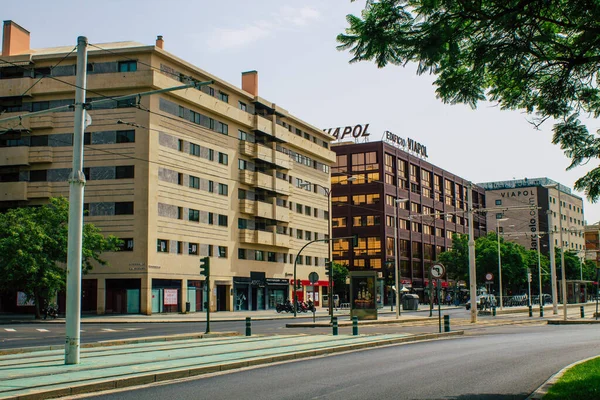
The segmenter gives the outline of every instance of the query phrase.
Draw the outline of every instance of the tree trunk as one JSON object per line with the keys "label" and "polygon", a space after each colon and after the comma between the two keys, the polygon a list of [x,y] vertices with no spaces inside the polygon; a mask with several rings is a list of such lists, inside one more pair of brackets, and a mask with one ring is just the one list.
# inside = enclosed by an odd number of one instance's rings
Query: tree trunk
{"label": "tree trunk", "polygon": [[36,292],[34,293],[35,305],[35,318],[36,320],[41,319],[41,313],[43,306],[43,300],[41,296]]}

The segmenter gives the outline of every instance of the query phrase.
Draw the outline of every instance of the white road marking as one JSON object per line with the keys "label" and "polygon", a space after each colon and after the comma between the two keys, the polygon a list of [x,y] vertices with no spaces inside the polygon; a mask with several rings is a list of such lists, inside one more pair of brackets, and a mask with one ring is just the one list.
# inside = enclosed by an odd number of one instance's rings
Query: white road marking
{"label": "white road marking", "polygon": [[127,328],[124,330],[131,331],[141,330],[144,328]]}
{"label": "white road marking", "polygon": [[102,331],[109,332],[115,332],[115,330],[107,328],[103,328]]}
{"label": "white road marking", "polygon": [[49,330],[45,329],[36,329],[37,331],[42,332],[49,332]]}
{"label": "white road marking", "polygon": [[15,332],[17,330],[10,328],[4,328],[5,331],[11,332]]}

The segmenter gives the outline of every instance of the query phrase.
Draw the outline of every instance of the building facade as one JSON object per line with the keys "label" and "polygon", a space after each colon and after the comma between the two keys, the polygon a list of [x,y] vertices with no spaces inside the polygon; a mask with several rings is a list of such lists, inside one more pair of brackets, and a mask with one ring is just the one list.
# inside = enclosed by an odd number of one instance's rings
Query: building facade
{"label": "building facade", "polygon": [[585,258],[587,260],[591,260],[595,263],[597,268],[600,268],[600,222],[585,226],[585,249],[586,253]]}
{"label": "building facade", "polygon": [[[585,250],[584,230],[585,226],[583,200],[578,196],[572,194],[571,189],[548,178],[526,179],[479,183],[486,191],[486,198],[488,203],[487,223],[489,229],[499,230],[506,240],[512,241],[520,244],[529,250],[537,250],[538,236],[539,235],[540,250],[543,254],[548,255],[550,242],[556,247],[577,252],[581,252]],[[562,218],[563,244],[560,243],[560,218]]]}
{"label": "building facade", "polygon": [[[90,44],[88,53],[87,98],[91,120],[84,137],[85,221],[124,240],[121,251],[102,255],[110,265],[96,267],[83,278],[82,311],[94,313],[131,313],[180,312],[189,304],[191,311],[202,311],[208,301],[212,311],[269,309],[291,297],[294,255],[309,239],[329,237],[326,192],[330,187],[330,166],[336,159],[329,146],[331,136],[259,96],[257,71],[242,72],[241,89],[165,51],[163,38],[159,36],[154,46],[130,42]],[[68,196],[72,153],[73,112],[64,111],[23,118],[0,137],[0,209],[45,204],[50,197]],[[11,21],[5,21],[0,83],[0,111],[5,118],[74,103],[76,53],[71,46],[33,50],[29,48],[29,32]],[[329,254],[325,243],[316,243],[308,247],[297,275],[304,280],[310,272],[321,271]],[[174,91],[94,107],[93,100],[180,86],[188,82],[213,82],[200,87]],[[211,293],[205,293],[198,260],[209,255],[211,266]],[[12,309],[14,294],[3,294],[2,309]],[[318,294],[326,280],[315,283]]]}
{"label": "building facade", "polygon": [[[334,237],[358,235],[358,246],[352,247],[349,239],[333,241],[333,260],[354,270],[370,269],[380,272],[380,302],[387,303],[391,286],[395,280],[394,247],[394,227],[397,226],[397,239],[399,278],[404,287],[410,288],[423,299],[424,289],[428,283],[430,267],[440,253],[452,247],[452,233],[468,234],[467,213],[468,181],[438,167],[413,154],[385,141],[361,143],[339,143],[332,146],[336,154],[336,162],[332,169],[332,233]],[[486,201],[483,188],[473,185],[471,194],[474,208],[484,208]],[[474,230],[475,238],[486,234],[486,220],[475,213],[474,218]]]}

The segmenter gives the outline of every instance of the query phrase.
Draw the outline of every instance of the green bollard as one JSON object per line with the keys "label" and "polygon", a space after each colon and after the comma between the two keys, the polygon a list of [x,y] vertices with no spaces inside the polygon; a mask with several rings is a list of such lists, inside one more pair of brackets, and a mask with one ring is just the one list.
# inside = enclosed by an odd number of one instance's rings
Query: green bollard
{"label": "green bollard", "polygon": [[540,317],[544,317],[544,310],[543,305],[540,305]]}
{"label": "green bollard", "polygon": [[444,315],[444,332],[450,332],[450,316],[448,315]]}
{"label": "green bollard", "polygon": [[584,307],[585,306],[580,306],[580,312],[581,318],[585,318]]}
{"label": "green bollard", "polygon": [[339,335],[338,334],[338,321],[337,317],[332,317],[332,334],[335,336]]}
{"label": "green bollard", "polygon": [[496,307],[492,307],[492,314],[495,318],[496,314]]}
{"label": "green bollard", "polygon": [[529,317],[532,317],[533,315],[532,308],[531,304],[528,308],[529,312]]}
{"label": "green bollard", "polygon": [[246,330],[245,335],[247,336],[251,336],[251,317],[246,317]]}
{"label": "green bollard", "polygon": [[353,316],[355,317],[352,317],[352,333],[354,336],[358,335],[358,320],[357,316]]}

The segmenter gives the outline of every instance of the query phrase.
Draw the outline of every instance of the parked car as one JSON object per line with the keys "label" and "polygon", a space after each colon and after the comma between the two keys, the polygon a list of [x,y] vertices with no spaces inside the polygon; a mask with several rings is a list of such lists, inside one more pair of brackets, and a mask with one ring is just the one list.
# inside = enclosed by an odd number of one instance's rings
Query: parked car
{"label": "parked car", "polygon": [[[481,295],[476,297],[477,306],[479,310],[482,310],[486,308],[495,307],[497,303],[496,304],[496,299],[494,295],[490,294],[484,294],[486,295]],[[469,299],[465,305],[466,309],[470,311],[471,304]]]}

